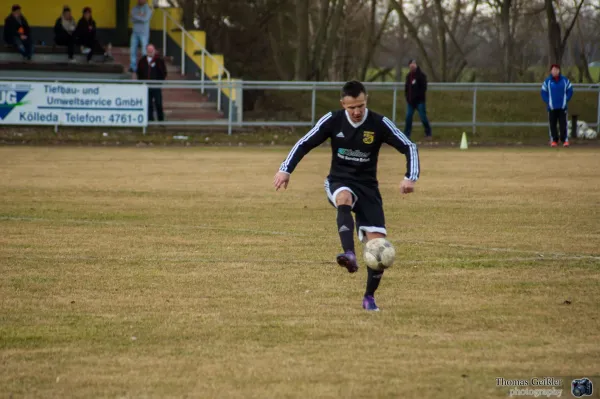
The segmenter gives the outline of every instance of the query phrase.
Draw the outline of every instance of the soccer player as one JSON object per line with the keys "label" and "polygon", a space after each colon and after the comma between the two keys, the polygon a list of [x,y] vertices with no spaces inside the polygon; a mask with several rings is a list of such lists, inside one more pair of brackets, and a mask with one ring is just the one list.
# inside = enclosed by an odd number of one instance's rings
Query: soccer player
{"label": "soccer player", "polygon": [[[325,190],[329,201],[337,210],[337,225],[343,251],[337,258],[337,263],[353,274],[359,269],[355,252],[353,211],[356,218],[356,228],[359,240],[364,243],[375,238],[386,237],[385,221],[381,194],[378,188],[377,165],[380,148],[383,143],[388,143],[406,156],[406,174],[400,185],[400,193],[411,193],[419,176],[419,160],[417,148],[389,119],[367,109],[367,94],[364,85],[357,81],[350,81],[343,86],[341,100],[342,110],[326,113],[309,132],[296,143],[274,177],[274,185],[276,189],[287,188],[292,173],[300,161],[308,152],[328,139],[331,139],[332,159],[329,175],[325,180]],[[374,296],[384,272],[367,268],[368,275],[365,294],[363,300],[363,308],[369,311],[378,311]]]}

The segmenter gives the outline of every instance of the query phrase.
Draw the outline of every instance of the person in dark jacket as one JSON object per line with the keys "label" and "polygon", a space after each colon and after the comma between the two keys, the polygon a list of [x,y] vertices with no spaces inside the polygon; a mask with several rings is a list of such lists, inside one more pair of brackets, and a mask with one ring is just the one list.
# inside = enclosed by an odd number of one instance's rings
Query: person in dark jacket
{"label": "person in dark jacket", "polygon": [[75,31],[77,25],[72,15],[69,7],[65,6],[63,9],[62,14],[55,22],[54,31],[55,36],[54,41],[56,45],[67,46],[68,57],[70,62],[74,61],[75,35]]}
{"label": "person in dark jacket", "polygon": [[412,122],[415,109],[418,111],[420,118],[425,130],[425,135],[427,139],[431,139],[432,135],[430,124],[427,117],[426,110],[426,101],[427,79],[426,75],[421,70],[414,59],[409,61],[410,72],[406,75],[405,88],[405,96],[407,104],[406,120],[405,123],[404,134],[410,138],[412,126]]}
{"label": "person in dark jacket", "polygon": [[[139,80],[165,80],[167,73],[166,65],[163,59],[156,51],[155,47],[151,44],[149,44],[146,49],[146,54],[141,57],[138,63],[136,71]],[[162,92],[160,88],[149,88],[148,121],[154,121],[154,106],[156,110],[158,121],[164,121],[164,116],[162,102]]]}
{"label": "person in dark jacket", "polygon": [[[567,132],[567,123],[568,103],[571,99],[573,94],[573,88],[569,79],[562,75],[558,64],[553,64],[550,69],[551,73],[542,84],[541,91],[541,96],[547,108],[549,121],[549,125],[550,143],[551,147],[557,147],[560,141],[564,147],[569,147],[569,142]],[[559,131],[557,128],[557,121],[559,126]]]}
{"label": "person in dark jacket", "polygon": [[18,4],[12,5],[11,14],[4,20],[4,40],[8,45],[15,46],[23,57],[27,60],[31,60],[33,52],[33,41],[31,35],[31,30],[27,22],[26,18],[22,15],[21,8]]}
{"label": "person in dark jacket", "polygon": [[96,27],[96,23],[92,17],[92,11],[90,7],[84,7],[82,17],[78,22],[75,32],[77,42],[81,47],[81,52],[87,55],[87,61],[90,62],[92,58],[93,54],[104,54],[104,61],[112,59],[109,47],[104,47],[99,41],[96,36],[97,31]]}

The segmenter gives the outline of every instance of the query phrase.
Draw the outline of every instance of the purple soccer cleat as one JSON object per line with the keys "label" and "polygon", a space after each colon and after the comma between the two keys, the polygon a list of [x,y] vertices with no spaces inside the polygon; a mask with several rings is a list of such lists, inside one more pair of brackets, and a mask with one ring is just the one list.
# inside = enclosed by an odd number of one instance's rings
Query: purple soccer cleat
{"label": "purple soccer cleat", "polygon": [[367,310],[368,311],[376,311],[376,312],[380,310],[376,304],[374,296],[368,295],[363,297],[363,309]]}
{"label": "purple soccer cleat", "polygon": [[347,251],[337,256],[337,262],[341,267],[345,267],[349,273],[355,273],[358,269],[358,265],[355,253],[351,251]]}

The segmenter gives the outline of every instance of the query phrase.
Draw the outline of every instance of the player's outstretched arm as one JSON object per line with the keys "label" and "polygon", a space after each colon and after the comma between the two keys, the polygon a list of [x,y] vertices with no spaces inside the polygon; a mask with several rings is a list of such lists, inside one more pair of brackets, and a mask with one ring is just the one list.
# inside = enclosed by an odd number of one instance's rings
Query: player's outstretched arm
{"label": "player's outstretched arm", "polygon": [[406,173],[404,179],[399,186],[402,194],[411,193],[414,191],[414,186],[419,177],[420,171],[420,164],[417,146],[400,131],[388,118],[384,117],[382,121],[384,125],[384,129],[387,133],[384,137],[384,141],[395,148],[400,152],[404,154],[406,158]]}
{"label": "player's outstretched arm", "polygon": [[274,178],[274,185],[277,191],[281,188],[286,189],[290,178],[290,174],[294,171],[297,165],[304,156],[314,148],[326,141],[330,136],[330,124],[332,116],[331,112],[321,118],[313,128],[294,145],[285,160],[284,160]]}

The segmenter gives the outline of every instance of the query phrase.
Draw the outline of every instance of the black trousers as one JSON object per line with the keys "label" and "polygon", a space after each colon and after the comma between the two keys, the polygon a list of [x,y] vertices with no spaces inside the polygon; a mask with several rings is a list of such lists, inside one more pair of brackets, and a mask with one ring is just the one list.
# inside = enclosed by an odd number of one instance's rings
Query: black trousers
{"label": "black trousers", "polygon": [[69,59],[73,59],[74,55],[75,43],[75,37],[66,33],[62,33],[64,34],[57,35],[55,38],[55,43],[58,45],[63,46],[67,46],[68,55]]}
{"label": "black trousers", "polygon": [[150,121],[154,121],[154,109],[156,106],[156,112],[158,121],[164,121],[164,117],[162,101],[162,93],[161,89],[155,88],[149,88],[148,120]]}
{"label": "black trousers", "polygon": [[[550,131],[551,141],[555,142],[559,142],[559,141],[564,143],[568,141],[567,132],[567,110],[563,109],[555,109],[549,111],[549,127]],[[559,138],[559,131],[560,129],[560,141]],[[557,122],[559,127],[559,130],[557,128]]]}
{"label": "black trousers", "polygon": [[97,39],[93,38],[83,38],[85,39],[80,39],[80,43],[79,44],[83,46],[91,49],[91,50],[87,55],[87,61],[91,60],[94,54],[104,54],[105,50],[104,51],[104,47]]}
{"label": "black trousers", "polygon": [[23,40],[18,36],[13,36],[12,41],[8,41],[7,44],[15,46],[21,55],[25,58],[29,60],[32,58],[33,52],[33,43],[30,35],[27,39]]}

